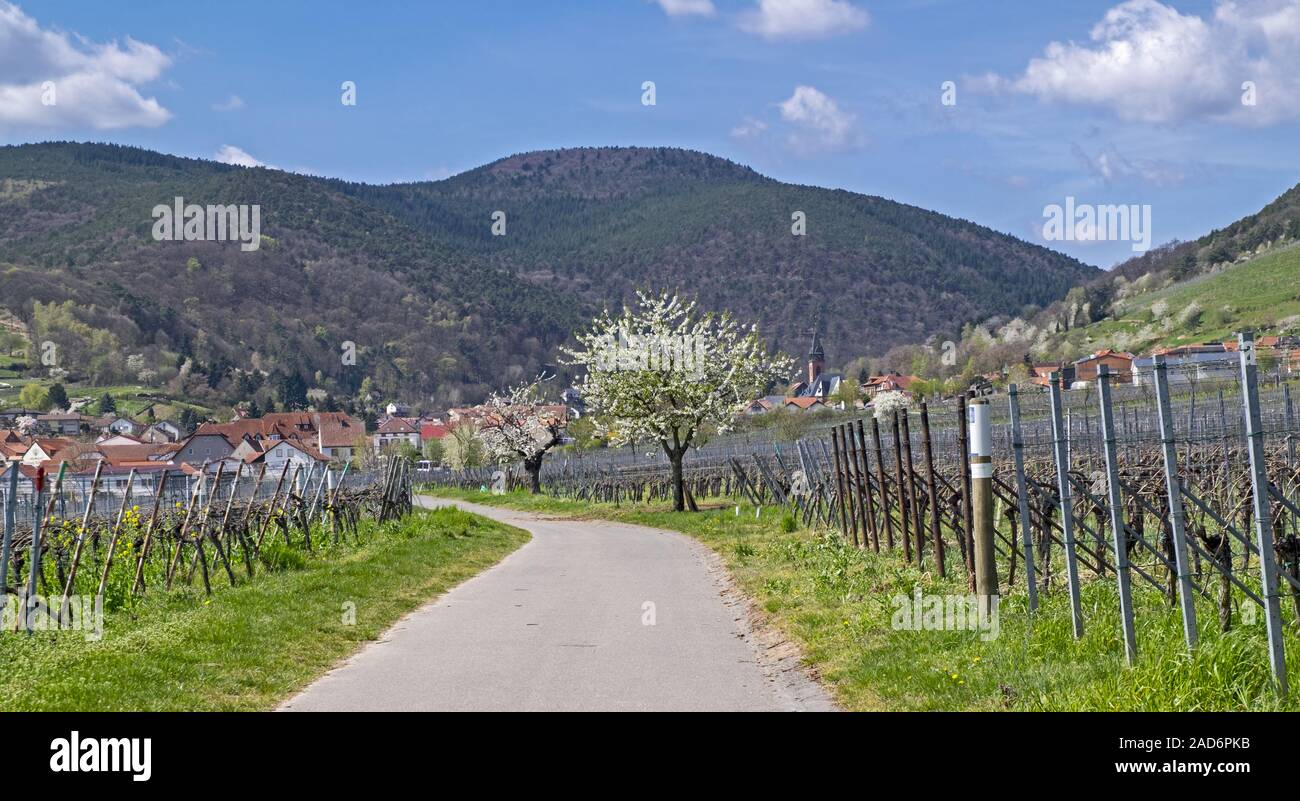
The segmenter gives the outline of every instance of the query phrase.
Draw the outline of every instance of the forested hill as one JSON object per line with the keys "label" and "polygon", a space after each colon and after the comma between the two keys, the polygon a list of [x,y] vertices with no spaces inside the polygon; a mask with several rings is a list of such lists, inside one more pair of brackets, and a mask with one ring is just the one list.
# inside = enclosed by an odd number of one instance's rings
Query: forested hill
{"label": "forested hill", "polygon": [[[516,155],[442,181],[377,187],[346,184],[343,190],[464,251],[536,283],[554,286],[596,305],[629,295],[638,287],[686,289],[711,308],[728,309],[759,322],[786,351],[798,354],[806,345],[806,330],[821,316],[829,360],[838,363],[897,344],[960,331],[961,323],[1050,303],[1101,271],[1068,257],[978,225],[878,197],[778,182],[734,163],[698,152],[659,148],[583,148]],[[489,219],[498,210],[506,212],[507,235],[492,236]],[[806,236],[792,235],[793,213],[804,212]]]}
{"label": "forested hill", "polygon": [[[56,144],[0,148],[0,304],[30,324],[34,340],[58,342],[61,366],[96,384],[135,383],[140,359],[127,366],[126,357],[137,353],[151,372],[144,383],[182,383],[172,388],[192,398],[215,392],[214,401],[247,396],[256,376],[241,376],[237,370],[265,371],[278,396],[297,398],[314,386],[340,398],[354,395],[367,376],[379,396],[435,397],[444,402],[476,401],[503,382],[533,375],[583,318],[574,304],[548,287],[518,281],[472,255],[406,226],[381,210],[335,191],[329,181],[273,170],[240,168],[113,146]],[[262,244],[258,251],[244,253],[236,242],[154,242],[152,208],[180,197],[190,204],[260,204]],[[356,364],[343,363],[348,342],[355,346]],[[52,311],[47,304],[65,301],[74,305]]]}
{"label": "forested hill", "polygon": [[[32,339],[59,341],[61,365],[76,381],[166,384],[179,391],[232,398],[248,392],[262,372],[284,397],[299,398],[308,388],[351,397],[368,377],[376,391],[443,403],[479,400],[488,390],[535,373],[577,325],[599,307],[629,298],[636,287],[678,289],[762,324],[784,350],[800,353],[808,327],[820,316],[831,363],[958,328],[961,323],[1051,302],[1098,271],[1077,261],[973,224],[871,196],[779,183],[726,160],[683,150],[630,148],[575,149],[513,156],[443,181],[375,187],[263,169],[245,169],[118,146],[58,143],[0,147],[0,306],[25,323]],[[262,247],[246,254],[233,242],[154,242],[152,208],[180,196],[189,204],[260,204]],[[793,212],[806,215],[807,236],[791,235]],[[505,236],[491,233],[495,211],[505,212]],[[339,358],[348,343],[358,346],[355,367]]]}

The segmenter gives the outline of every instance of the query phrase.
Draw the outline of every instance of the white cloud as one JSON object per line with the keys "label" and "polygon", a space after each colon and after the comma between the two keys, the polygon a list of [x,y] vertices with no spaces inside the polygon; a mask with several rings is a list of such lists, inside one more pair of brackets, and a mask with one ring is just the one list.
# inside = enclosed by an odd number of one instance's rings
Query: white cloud
{"label": "white cloud", "polygon": [[670,16],[712,16],[716,10],[711,0],[653,0]]}
{"label": "white cloud", "polygon": [[213,110],[221,112],[226,112],[238,110],[245,107],[245,103],[240,96],[232,94],[226,101],[212,105]]}
{"label": "white cloud", "polygon": [[840,109],[833,99],[811,86],[798,86],[790,98],[779,104],[781,118],[794,127],[789,137],[790,144],[798,151],[806,153],[819,150],[846,148],[861,144],[862,138],[857,128],[854,116]]}
{"label": "white cloud", "polygon": [[[1051,42],[1041,56],[1030,61],[1022,76],[1006,82],[1010,88],[1045,100],[1107,108],[1125,120],[1161,123],[1202,116],[1243,124],[1268,124],[1300,115],[1300,5],[1294,0],[1219,0],[1210,18],[1183,13],[1156,0],[1129,0],[1110,9],[1090,33],[1091,44]],[[1256,105],[1243,104],[1244,81],[1254,83]]]}
{"label": "white cloud", "polygon": [[732,129],[730,136],[741,139],[757,137],[766,131],[769,127],[767,123],[756,118],[747,116],[741,123]]}
{"label": "white cloud", "polygon": [[155,46],[129,38],[121,45],[116,41],[100,44],[73,34],[43,28],[14,4],[0,0],[0,126],[113,129],[137,126],[154,127],[165,123],[172,115],[153,98],[142,97],[138,86],[157,79],[172,61]]}
{"label": "white cloud", "polygon": [[1185,168],[1172,163],[1151,159],[1131,158],[1123,154],[1112,143],[1092,155],[1077,143],[1072,143],[1071,152],[1086,170],[1099,182],[1106,185],[1133,180],[1159,187],[1181,186],[1187,176]]}
{"label": "white cloud", "polygon": [[869,14],[846,0],[758,0],[758,7],[741,15],[740,25],[743,30],[770,39],[809,39],[837,35],[866,27],[870,21]]}
{"label": "white cloud", "polygon": [[239,147],[228,145],[222,145],[214,155],[214,159],[220,163],[246,167],[266,167],[274,169],[273,165],[267,164],[257,159]]}
{"label": "white cloud", "polygon": [[765,117],[747,116],[729,132],[733,139],[766,149],[776,146],[802,156],[809,156],[823,152],[852,149],[866,145],[867,139],[858,126],[855,115],[841,109],[835,100],[812,86],[798,86],[788,99],[772,104],[777,113],[774,119],[770,114]]}

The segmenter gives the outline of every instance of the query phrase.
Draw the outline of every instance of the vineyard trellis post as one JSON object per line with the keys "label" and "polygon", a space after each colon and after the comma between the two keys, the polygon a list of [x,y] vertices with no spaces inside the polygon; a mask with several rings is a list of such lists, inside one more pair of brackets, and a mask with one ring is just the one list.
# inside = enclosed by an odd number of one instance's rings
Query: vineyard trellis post
{"label": "vineyard trellis post", "polygon": [[856,517],[862,519],[861,534],[861,545],[859,545],[856,527],[854,541],[855,547],[866,547],[869,540],[868,529],[868,519],[864,494],[864,479],[859,460],[859,452],[853,429],[853,422],[851,421],[844,425],[844,434],[849,450],[849,458],[856,491]]}
{"label": "vineyard trellis post", "polygon": [[1061,403],[1060,372],[1052,372],[1049,376],[1054,455],[1060,510],[1062,515],[1061,524],[1065,555],[1068,588],[1074,637],[1079,640],[1083,635],[1083,625],[1078,570],[1074,531],[1066,437]]}
{"label": "vineyard trellis post", "polygon": [[967,413],[968,395],[962,394],[958,400],[958,463],[960,467],[960,481],[962,521],[962,529],[960,533],[961,553],[967,574],[968,586],[972,593],[976,588],[976,581],[974,565],[973,522],[973,510],[971,494],[971,480],[967,455],[969,451],[969,437]]}
{"label": "vineyard trellis post", "polygon": [[67,603],[76,578],[85,542],[89,532],[89,526],[95,500],[105,464],[104,460],[99,460],[97,464],[86,503],[80,527],[77,533],[76,543],[66,585],[60,600],[59,611],[60,616]]}
{"label": "vineyard trellis post", "polygon": [[1037,593],[1029,503],[1023,453],[1024,447],[1017,386],[1013,384],[1009,386],[1009,410],[1011,422],[1012,445],[1021,533],[1024,555],[1029,610],[1031,613],[1037,610]]}
{"label": "vineyard trellis post", "polygon": [[834,455],[836,483],[835,487],[841,532],[848,534],[848,525],[844,500],[845,488],[844,490],[845,478],[842,467],[838,427],[832,427],[832,444]]}
{"label": "vineyard trellis post", "polygon": [[937,474],[935,468],[927,404],[923,400],[920,405],[920,417],[922,429],[923,446],[927,475],[927,500],[929,507],[929,521],[937,571],[941,578],[946,578],[946,563],[941,528],[940,510],[937,491]]}
{"label": "vineyard trellis post", "polygon": [[1287,455],[1287,467],[1295,469],[1295,449],[1294,422],[1292,400],[1289,384],[1283,384]]}
{"label": "vineyard trellis post", "polygon": [[[133,468],[129,473],[120,508],[111,532],[105,560],[96,593],[95,598],[102,598],[105,593],[120,531],[129,508],[137,471]],[[66,604],[66,600],[72,587],[72,581],[70,576],[64,595],[64,600],[60,607],[61,611]]]}
{"label": "vineyard trellis post", "polygon": [[17,500],[17,493],[19,474],[19,464],[15,462],[10,464],[8,486],[5,498],[5,503],[3,527],[3,539],[0,543],[0,610],[4,609],[8,602],[8,570],[12,543],[16,526]]}
{"label": "vineyard trellis post", "polygon": [[1186,644],[1189,651],[1194,650],[1198,641],[1198,629],[1187,544],[1185,518],[1180,479],[1178,475],[1177,460],[1165,357],[1157,354],[1153,369],[1155,384],[1164,476],[1168,501],[1170,531],[1174,549],[1180,603]]}
{"label": "vineyard trellis post", "polygon": [[135,594],[142,592],[144,588],[144,570],[146,562],[152,543],[153,537],[168,479],[168,473],[164,470],[155,488],[155,499],[149,522],[146,528],[140,549],[137,557],[136,570],[131,592]]}
{"label": "vineyard trellis post", "polygon": [[887,548],[892,551],[894,547],[894,541],[892,519],[890,512],[890,501],[878,420],[873,414],[872,420],[873,442],[881,495],[881,507],[886,536]]}
{"label": "vineyard trellis post", "polygon": [[871,545],[873,552],[879,553],[879,532],[876,518],[875,503],[871,483],[870,462],[868,456],[863,422],[860,418],[856,423],[856,434],[860,459],[860,469],[863,483],[862,488],[865,492],[865,512],[869,528]]}
{"label": "vineyard trellis post", "polygon": [[[44,486],[45,472],[43,468],[38,468],[36,477],[35,500],[32,511],[33,515],[29,572],[27,594],[23,612],[24,624],[29,636],[32,631],[32,615],[33,607],[36,603],[36,591],[37,579],[40,574],[41,532],[44,515]],[[66,465],[66,461],[60,468],[60,484]]]}
{"label": "vineyard trellis post", "polygon": [[1287,677],[1280,611],[1279,580],[1273,541],[1270,487],[1264,453],[1263,434],[1258,394],[1255,344],[1253,332],[1238,333],[1238,346],[1253,503],[1253,513],[1261,575],[1261,594],[1265,603],[1265,617],[1271,670],[1278,693],[1284,698],[1287,694]]}
{"label": "vineyard trellis post", "polygon": [[903,510],[905,514],[911,513],[912,519],[913,538],[916,552],[916,562],[919,568],[923,562],[925,533],[922,519],[921,504],[916,483],[916,472],[914,468],[912,442],[908,410],[904,408],[900,416],[902,438],[906,472],[909,501],[908,507]]}
{"label": "vineyard trellis post", "polygon": [[1104,461],[1113,544],[1116,561],[1116,574],[1127,663],[1131,666],[1136,663],[1137,651],[1128,549],[1129,538],[1123,514],[1124,509],[1118,468],[1113,413],[1111,403],[1111,376],[1108,365],[1102,364],[1099,369],[1097,380],[1103,442]]}
{"label": "vineyard trellis post", "polygon": [[898,503],[900,526],[905,559],[908,563],[912,563],[912,536],[910,530],[910,521],[909,512],[910,500],[906,487],[900,435],[899,412],[895,411],[891,414],[894,458],[896,471],[896,487]]}

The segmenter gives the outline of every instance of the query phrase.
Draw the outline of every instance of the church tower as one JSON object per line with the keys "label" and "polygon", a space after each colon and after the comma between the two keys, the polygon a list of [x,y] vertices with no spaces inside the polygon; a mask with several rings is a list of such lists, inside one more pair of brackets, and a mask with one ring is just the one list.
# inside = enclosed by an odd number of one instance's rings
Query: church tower
{"label": "church tower", "polygon": [[825,355],[818,330],[815,327],[812,332],[812,339],[808,355],[808,385],[811,387],[824,369]]}

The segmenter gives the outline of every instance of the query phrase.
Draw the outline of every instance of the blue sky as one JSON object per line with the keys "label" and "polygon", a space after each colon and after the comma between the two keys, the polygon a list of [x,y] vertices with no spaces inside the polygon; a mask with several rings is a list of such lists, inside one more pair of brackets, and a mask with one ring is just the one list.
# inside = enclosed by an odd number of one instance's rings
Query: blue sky
{"label": "blue sky", "polygon": [[[1043,206],[1064,203],[1151,204],[1154,242],[1196,237],[1258,209],[1300,180],[1300,0],[1196,0],[1049,3],[1009,0],[607,0],[584,2],[239,2],[188,5],[148,0],[111,4],[90,1],[0,2],[0,144],[61,139],[121,142],[198,158],[249,159],[282,168],[370,182],[436,179],[516,152],[577,145],[655,145],[689,147],[733,159],[779,179],[869,193],[963,217],[1108,267],[1132,254],[1128,242],[1042,242]],[[61,94],[55,108],[32,105],[48,74]],[[356,106],[339,102],[344,80],[357,85]],[[642,104],[642,82],[655,82],[656,105]],[[1246,79],[1258,85],[1254,104],[1242,103]],[[942,103],[945,80],[956,86],[956,104]]]}

